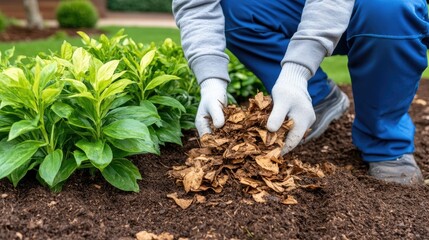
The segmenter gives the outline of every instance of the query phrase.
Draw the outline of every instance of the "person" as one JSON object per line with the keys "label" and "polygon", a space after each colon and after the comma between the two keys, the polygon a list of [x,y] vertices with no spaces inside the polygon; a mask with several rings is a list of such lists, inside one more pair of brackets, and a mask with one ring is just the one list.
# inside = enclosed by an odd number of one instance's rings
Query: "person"
{"label": "person", "polygon": [[[282,154],[288,153],[299,144],[319,137],[328,127],[332,121],[341,117],[349,107],[348,97],[331,81],[319,65],[325,57],[339,54],[348,56],[348,67],[352,82],[352,88],[355,106],[355,117],[352,129],[353,143],[361,153],[362,158],[369,166],[369,174],[380,180],[410,185],[423,183],[422,174],[413,156],[415,127],[408,111],[417,90],[422,73],[427,66],[427,39],[429,32],[427,5],[425,0],[215,0],[173,0],[173,12],[176,23],[180,30],[183,50],[201,88],[201,99],[195,121],[199,136],[210,132],[209,117],[216,128],[222,127],[225,121],[221,107],[227,103],[226,87],[230,81],[227,67],[229,60],[225,53],[226,47],[249,69],[262,80],[274,103],[267,125],[267,130],[276,131],[286,118],[293,119],[294,125],[286,137]],[[308,136],[303,138],[309,128]]]}

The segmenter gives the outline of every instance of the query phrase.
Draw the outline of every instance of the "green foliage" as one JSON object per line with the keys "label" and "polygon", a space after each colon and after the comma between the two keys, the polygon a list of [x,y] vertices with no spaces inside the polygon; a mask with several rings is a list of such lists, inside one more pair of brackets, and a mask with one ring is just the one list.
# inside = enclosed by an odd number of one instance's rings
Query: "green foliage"
{"label": "green foliage", "polygon": [[137,167],[125,157],[137,154],[150,153],[159,154],[159,145],[168,142],[181,144],[181,129],[190,125],[181,119],[188,110],[195,111],[197,104],[196,99],[189,96],[188,90],[197,91],[196,83],[182,55],[177,55],[182,50],[168,38],[159,48],[154,44],[147,46],[135,42],[120,32],[110,39],[103,35],[97,40],[89,38],[86,34],[80,33],[86,47],[75,47],[65,41],[57,54],[45,54],[35,58],[21,57],[11,63],[13,49],[0,57],[0,179],[6,177],[16,186],[29,170],[37,170],[37,180],[55,191],[59,191],[67,179],[77,170],[88,169],[92,172],[99,172],[110,184],[124,191],[139,191],[137,182],[141,177]]}
{"label": "green foliage", "polygon": [[172,4],[172,0],[108,0],[108,9],[114,11],[132,11],[153,12],[171,12]]}
{"label": "green foliage", "polygon": [[98,40],[92,39],[84,33],[80,32],[86,49],[92,54],[103,61],[108,61],[114,59],[122,59],[124,63],[119,66],[120,71],[126,71],[125,76],[137,84],[130,87],[130,92],[133,96],[136,105],[141,104],[153,104],[161,113],[162,128],[154,126],[154,130],[157,134],[161,143],[166,142],[180,143],[180,137],[181,129],[187,129],[195,127],[193,121],[195,116],[199,100],[199,90],[194,76],[188,66],[181,47],[168,38],[158,47],[153,44],[147,46],[137,43],[132,39],[123,35],[123,31],[119,31],[115,36],[109,39],[105,35],[101,35]]}
{"label": "green foliage", "polygon": [[[109,174],[122,175],[121,168],[127,175],[133,168],[131,162],[124,163],[126,167],[109,167],[109,171],[103,172],[112,162],[124,162],[123,157],[139,153],[160,153],[146,125],[157,123],[155,110],[142,107],[136,109],[131,106],[122,106],[128,96],[125,90],[132,82],[121,77],[124,72],[115,72],[120,60],[115,60],[103,63],[81,48],[73,49],[71,45],[64,43],[60,57],[45,59],[38,58],[27,68],[8,67],[0,75],[0,97],[1,101],[0,118],[0,135],[3,139],[0,143],[0,178],[7,176],[16,186],[27,171],[37,167],[39,180],[53,189],[59,189],[65,180],[78,168],[89,168],[98,169],[109,182],[115,186],[120,182],[120,189],[138,191],[138,186],[135,182],[141,176],[134,171],[126,179],[134,182],[128,182],[121,178],[115,178]],[[117,117],[118,110],[125,111],[137,111],[138,114]],[[145,116],[150,116],[156,119],[148,122]],[[136,143],[134,148],[130,148],[128,142]]]}
{"label": "green foliage", "polygon": [[14,46],[13,48],[7,50],[2,53],[1,51],[0,54],[0,70],[3,70],[8,67],[12,65],[11,64],[10,62],[14,54],[15,50]]}
{"label": "green foliage", "polygon": [[267,93],[265,88],[262,82],[239,61],[235,56],[228,52],[230,58],[230,62],[228,66],[229,74],[231,82],[228,86],[228,92],[229,102],[234,104],[246,102],[249,98],[253,97],[260,91]]}
{"label": "green foliage", "polygon": [[54,184],[54,177],[58,172],[62,161],[63,153],[62,147],[66,147],[67,138],[64,137],[67,131],[63,126],[63,122],[54,113],[51,108],[55,101],[58,100],[65,84],[57,76],[58,66],[55,62],[47,61],[37,58],[34,65],[31,69],[23,69],[15,67],[10,67],[2,71],[0,75],[0,91],[1,107],[0,111],[1,127],[0,135],[2,139],[0,146],[0,178],[8,176],[15,186],[26,173],[37,165],[41,164],[40,176],[49,184]]}
{"label": "green foliage", "polygon": [[90,1],[82,0],[72,0],[68,1],[62,1],[60,2],[56,11],[56,17],[60,27],[67,28],[93,28],[96,24],[98,20],[98,13],[94,5]]}
{"label": "green foliage", "polygon": [[8,21],[7,17],[3,14],[4,13],[0,11],[0,33],[4,31],[8,25]]}
{"label": "green foliage", "polygon": [[[76,171],[84,169],[101,174],[107,182],[124,191],[139,191],[137,182],[141,176],[136,166],[126,158],[132,155],[148,153],[159,154],[160,145],[167,143],[181,144],[182,129],[192,128],[199,101],[199,88],[183,54],[182,48],[168,38],[161,44],[140,44],[120,31],[110,38],[102,34],[98,39],[90,38],[87,34],[80,32],[83,48],[64,42],[59,51],[49,54],[41,54],[36,58],[21,56],[12,61],[14,49],[9,50],[0,55],[0,179],[6,177],[16,186],[28,171],[37,170],[37,179],[54,191],[59,191],[68,178]],[[250,86],[257,83],[250,73],[234,59],[230,66],[233,83],[247,88],[233,88],[237,94],[248,97],[253,91]]]}

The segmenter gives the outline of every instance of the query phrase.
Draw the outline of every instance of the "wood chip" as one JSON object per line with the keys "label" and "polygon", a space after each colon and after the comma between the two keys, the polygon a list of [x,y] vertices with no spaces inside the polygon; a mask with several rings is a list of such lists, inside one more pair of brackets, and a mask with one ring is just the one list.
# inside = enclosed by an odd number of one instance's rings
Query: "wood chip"
{"label": "wood chip", "polygon": [[[298,202],[291,196],[286,196],[284,193],[300,187],[298,181],[305,177],[320,178],[325,176],[325,172],[331,173],[335,171],[335,167],[331,164],[323,164],[323,166],[306,164],[290,156],[283,157],[281,153],[287,133],[293,126],[293,121],[285,120],[278,131],[274,133],[267,130],[266,125],[273,105],[270,97],[259,93],[253,99],[249,99],[248,108],[230,105],[223,109],[226,121],[222,128],[211,127],[212,133],[203,135],[200,139],[201,147],[188,150],[185,166],[175,166],[169,172],[169,176],[174,178],[178,184],[182,184],[185,192],[192,192],[213,191],[219,194],[230,179],[243,185],[245,191],[251,195],[256,202],[264,202],[268,198],[287,204],[294,204]],[[169,196],[185,209],[193,202],[199,202],[203,201],[199,194],[192,199],[178,199],[177,194]],[[312,189],[319,186],[315,184],[305,186]],[[329,151],[329,145],[322,150]]]}
{"label": "wood chip", "polygon": [[173,240],[174,238],[174,236],[172,234],[168,233],[162,233],[159,235],[154,234],[146,231],[141,231],[136,234],[136,239],[139,240]]}
{"label": "wood chip", "polygon": [[167,197],[173,199],[177,205],[183,209],[187,209],[192,204],[193,200],[194,199],[185,199],[179,198],[177,193],[175,192],[176,193],[168,194]]}

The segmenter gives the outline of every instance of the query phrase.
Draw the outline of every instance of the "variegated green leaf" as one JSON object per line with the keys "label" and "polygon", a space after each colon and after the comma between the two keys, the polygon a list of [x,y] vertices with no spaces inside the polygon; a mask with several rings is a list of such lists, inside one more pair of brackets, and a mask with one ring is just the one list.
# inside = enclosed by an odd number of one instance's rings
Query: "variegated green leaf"
{"label": "variegated green leaf", "polygon": [[1,82],[0,83],[0,91],[1,107],[3,107],[9,105],[14,106],[20,108],[24,106],[37,112],[37,107],[36,102],[34,98],[34,94],[32,93],[31,89],[18,87],[9,85],[6,85],[9,83]]}
{"label": "variegated green leaf", "polygon": [[152,50],[148,52],[143,56],[143,57],[140,62],[139,71],[140,75],[143,75],[144,70],[146,69],[153,60],[156,53],[156,50]]}
{"label": "variegated green leaf", "polygon": [[128,85],[133,83],[134,82],[128,79],[122,79],[114,82],[103,91],[100,97],[100,100],[104,100],[104,99],[115,95],[124,92],[124,90]]}
{"label": "variegated green leaf", "polygon": [[62,58],[66,60],[70,60],[72,58],[73,52],[73,48],[71,44],[65,41],[64,41],[61,47],[61,56],[60,54],[61,58]]}
{"label": "variegated green leaf", "polygon": [[77,48],[74,52],[72,58],[73,67],[73,71],[76,77],[83,74],[88,71],[90,64],[91,57],[89,53],[85,50],[82,48]]}
{"label": "variegated green leaf", "polygon": [[172,80],[176,80],[180,79],[179,77],[172,75],[162,75],[153,79],[149,82],[145,88],[145,91],[150,90],[155,88]]}
{"label": "variegated green leaf", "polygon": [[53,62],[45,66],[41,69],[40,76],[40,84],[39,88],[40,90],[45,88],[48,82],[55,76],[57,69],[57,63],[55,62]]}
{"label": "variegated green leaf", "polygon": [[40,89],[41,91],[40,84],[41,66],[38,62],[34,67],[33,69],[34,77],[31,89],[32,89],[32,93],[35,97],[37,99],[41,98],[40,97]]}
{"label": "variegated green leaf", "polygon": [[67,60],[56,57],[53,57],[53,59],[57,62],[59,66],[69,68],[69,69],[73,68],[73,64]]}
{"label": "variegated green leaf", "polygon": [[123,57],[122,60],[127,66],[129,68],[130,68],[133,73],[138,73],[138,70],[136,70],[140,67],[139,66],[138,62],[134,61],[134,59],[129,59],[125,57]]}
{"label": "variegated green leaf", "polygon": [[71,85],[72,86],[81,93],[83,92],[87,92],[88,90],[86,86],[83,82],[73,79],[63,79],[63,81]]}
{"label": "variegated green leaf", "polygon": [[8,49],[4,52],[5,54],[5,59],[8,60],[13,57],[15,50],[15,46],[11,47],[13,48]]}
{"label": "variegated green leaf", "polygon": [[56,101],[59,95],[61,94],[62,90],[62,86],[58,85],[55,85],[58,87],[54,88],[48,88],[43,90],[42,93],[42,100],[45,106],[49,106],[50,105],[55,101]]}
{"label": "variegated green leaf", "polygon": [[124,71],[117,73],[113,74],[112,78],[112,82],[113,81],[120,78],[120,77],[126,73],[126,71]]}
{"label": "variegated green leaf", "polygon": [[90,100],[94,100],[94,101],[96,100],[93,95],[89,92],[83,92],[81,93],[75,94],[68,96],[71,98],[85,98]]}
{"label": "variegated green leaf", "polygon": [[107,86],[111,84],[114,73],[119,63],[119,61],[117,60],[113,60],[102,65],[97,71],[95,78],[95,82],[94,86],[95,90],[101,93]]}
{"label": "variegated green leaf", "polygon": [[[12,67],[7,69],[3,71],[2,70],[2,74],[6,75],[9,79],[13,80],[13,81],[16,85],[13,86],[19,86],[18,83],[20,78],[25,78],[24,72],[20,69],[15,67]],[[11,84],[13,84],[12,82]]]}
{"label": "variegated green leaf", "polygon": [[38,129],[38,120],[36,119],[32,120],[23,120],[16,122],[12,125],[9,133],[8,140],[9,141],[16,138],[17,137],[28,132]]}
{"label": "variegated green leaf", "polygon": [[77,34],[82,38],[82,42],[87,45],[89,45],[91,41],[91,39],[85,32],[81,31],[77,31]]}

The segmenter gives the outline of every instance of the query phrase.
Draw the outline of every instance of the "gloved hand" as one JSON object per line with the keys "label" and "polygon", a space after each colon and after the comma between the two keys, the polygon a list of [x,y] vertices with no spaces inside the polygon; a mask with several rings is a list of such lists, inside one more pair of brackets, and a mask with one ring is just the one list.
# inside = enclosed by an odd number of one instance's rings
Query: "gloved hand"
{"label": "gloved hand", "polygon": [[209,117],[212,119],[214,127],[219,128],[223,126],[225,122],[224,114],[222,109],[227,103],[227,88],[228,82],[224,80],[215,78],[211,78],[203,81],[200,85],[201,99],[196,116],[195,124],[198,131],[200,137],[207,133],[211,133]]}
{"label": "gloved hand", "polygon": [[307,88],[307,81],[311,76],[311,72],[304,66],[289,62],[284,65],[272,90],[273,108],[268,120],[267,125],[267,130],[274,132],[280,128],[286,117],[293,120],[294,124],[292,128],[286,136],[285,143],[281,153],[283,155],[294,149],[299,143],[306,132],[315,121],[316,117]]}

